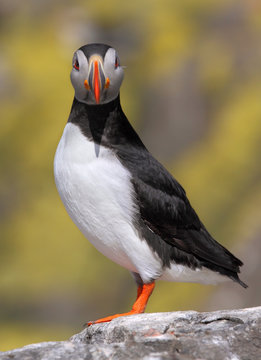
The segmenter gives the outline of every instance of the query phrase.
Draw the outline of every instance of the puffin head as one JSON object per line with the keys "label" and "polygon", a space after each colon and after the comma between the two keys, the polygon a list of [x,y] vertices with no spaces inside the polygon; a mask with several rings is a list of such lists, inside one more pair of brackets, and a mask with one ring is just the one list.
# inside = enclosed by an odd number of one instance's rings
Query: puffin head
{"label": "puffin head", "polygon": [[118,96],[120,87],[123,79],[124,74],[123,69],[120,65],[120,61],[115,49],[105,44],[90,44],[80,47],[74,54],[72,63],[71,80],[72,84],[75,90],[75,96],[78,101],[91,105],[104,104],[113,100]]}

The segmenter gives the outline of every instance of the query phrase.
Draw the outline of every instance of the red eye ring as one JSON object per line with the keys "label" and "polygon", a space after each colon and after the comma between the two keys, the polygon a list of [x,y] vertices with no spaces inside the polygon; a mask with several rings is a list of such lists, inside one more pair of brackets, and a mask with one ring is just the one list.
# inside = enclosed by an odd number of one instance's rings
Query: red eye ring
{"label": "red eye ring", "polygon": [[77,59],[76,59],[73,65],[74,68],[79,71],[79,63]]}

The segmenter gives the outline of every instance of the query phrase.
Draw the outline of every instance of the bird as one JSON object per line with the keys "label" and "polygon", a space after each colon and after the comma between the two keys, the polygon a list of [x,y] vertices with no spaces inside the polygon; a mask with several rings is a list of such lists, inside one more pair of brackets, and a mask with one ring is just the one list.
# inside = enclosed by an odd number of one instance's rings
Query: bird
{"label": "bird", "polygon": [[80,47],[73,56],[70,78],[75,92],[70,114],[56,151],[54,162],[54,174],[57,190],[70,217],[83,234],[102,254],[131,272],[137,285],[137,297],[130,312],[108,316],[94,321],[89,321],[87,325],[107,322],[119,317],[143,313],[157,280],[214,284],[230,279],[246,288],[247,286],[238,276],[242,262],[212,237],[191,205],[183,188],[175,178],[152,155],[143,143],[123,112],[120,101],[120,88],[125,74],[117,52],[112,46],[100,43],[92,43]]}

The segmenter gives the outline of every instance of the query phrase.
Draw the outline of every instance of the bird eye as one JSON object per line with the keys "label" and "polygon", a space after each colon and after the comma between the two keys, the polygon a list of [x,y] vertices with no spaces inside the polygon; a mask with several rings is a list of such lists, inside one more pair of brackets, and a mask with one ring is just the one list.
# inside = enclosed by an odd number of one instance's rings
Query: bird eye
{"label": "bird eye", "polygon": [[116,69],[120,66],[120,62],[118,56],[116,56],[115,61],[115,69]]}
{"label": "bird eye", "polygon": [[77,70],[79,70],[79,63],[77,57],[74,62],[73,67]]}

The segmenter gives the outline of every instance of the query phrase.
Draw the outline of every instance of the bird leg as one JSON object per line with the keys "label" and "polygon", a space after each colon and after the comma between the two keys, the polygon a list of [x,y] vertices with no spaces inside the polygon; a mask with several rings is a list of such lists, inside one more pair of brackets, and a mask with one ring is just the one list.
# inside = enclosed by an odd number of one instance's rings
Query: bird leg
{"label": "bird leg", "polygon": [[86,324],[89,326],[93,324],[96,324],[104,322],[108,322],[115,318],[123,316],[127,316],[135,314],[143,313],[144,312],[149,298],[153,291],[155,286],[155,282],[153,282],[148,284],[144,284],[138,287],[137,292],[137,296],[136,300],[133,305],[131,311],[125,313],[119,314],[117,314],[103,318],[99,319],[95,321],[91,321]]}
{"label": "bird leg", "polygon": [[135,301],[137,301],[137,300],[141,294],[143,289],[143,285],[139,285],[137,288],[137,296]]}

